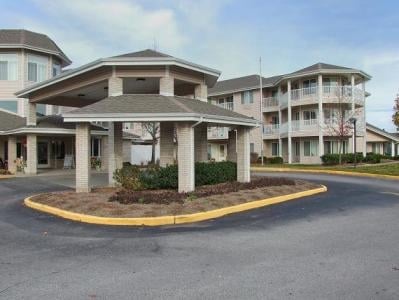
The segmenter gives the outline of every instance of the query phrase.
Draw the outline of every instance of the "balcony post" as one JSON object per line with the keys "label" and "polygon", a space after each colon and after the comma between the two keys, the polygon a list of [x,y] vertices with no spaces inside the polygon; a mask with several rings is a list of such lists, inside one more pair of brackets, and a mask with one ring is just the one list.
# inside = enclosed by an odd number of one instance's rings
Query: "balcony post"
{"label": "balcony post", "polygon": [[366,120],[366,105],[365,92],[366,94],[365,85],[365,81],[363,81],[362,84],[362,94],[363,112],[363,122],[362,120],[363,126],[363,131],[364,129],[363,138],[363,156],[366,156],[367,150],[367,139]]}
{"label": "balcony post", "polygon": [[279,131],[278,129],[279,135],[279,156],[282,157],[282,144],[281,133],[281,129],[282,115],[280,103],[281,103],[281,96],[282,94],[281,89],[281,85],[279,85],[278,88],[278,109]]}
{"label": "balcony post", "polygon": [[291,164],[292,162],[292,140],[291,135],[292,137],[291,118],[291,80],[288,80],[287,83],[287,95],[288,101],[287,105],[288,115],[288,163]]}
{"label": "balcony post", "polygon": [[323,130],[324,121],[323,114],[323,81],[322,74],[318,74],[318,108],[319,130],[318,128],[319,134],[319,156],[322,156],[324,153],[324,149]]}
{"label": "balcony post", "polygon": [[[353,118],[355,111],[355,97],[354,93],[355,89],[355,78],[354,74],[351,74],[351,113]],[[356,152],[355,151],[356,136],[352,132],[352,153]]]}

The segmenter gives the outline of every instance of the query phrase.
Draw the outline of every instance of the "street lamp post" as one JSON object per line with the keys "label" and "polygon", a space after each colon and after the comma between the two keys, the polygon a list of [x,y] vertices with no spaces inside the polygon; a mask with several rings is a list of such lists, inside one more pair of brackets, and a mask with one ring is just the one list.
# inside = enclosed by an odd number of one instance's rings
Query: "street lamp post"
{"label": "street lamp post", "polygon": [[353,117],[348,120],[353,124],[354,128],[354,134],[353,138],[354,148],[354,168],[356,168],[357,161],[356,144],[357,144],[356,141],[356,123],[357,119]]}

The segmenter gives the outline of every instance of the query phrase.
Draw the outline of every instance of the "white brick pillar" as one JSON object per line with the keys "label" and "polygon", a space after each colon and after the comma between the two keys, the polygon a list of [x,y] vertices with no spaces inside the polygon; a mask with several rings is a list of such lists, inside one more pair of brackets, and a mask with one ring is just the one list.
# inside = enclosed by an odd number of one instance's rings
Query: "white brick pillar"
{"label": "white brick pillar", "polygon": [[194,157],[194,128],[192,127],[193,123],[191,122],[178,122],[176,128],[177,132],[178,148],[178,192],[189,192],[195,190],[195,180]]}
{"label": "white brick pillar", "polygon": [[26,173],[29,174],[37,174],[37,136],[33,134],[29,134],[26,136],[27,146],[27,155],[26,160],[27,166]]}
{"label": "white brick pillar", "polygon": [[108,79],[108,96],[118,96],[123,94],[123,78],[116,77],[115,74]]}
{"label": "white brick pillar", "polygon": [[391,157],[394,157],[395,155],[395,144],[392,140],[391,145]]}
{"label": "white brick pillar", "polygon": [[28,109],[26,116],[26,121],[28,126],[35,126],[37,122],[36,108],[36,104],[35,103],[31,103],[29,102],[27,106],[27,111]]}
{"label": "white brick pillar", "polygon": [[227,154],[227,159],[228,161],[237,162],[237,143],[236,130],[230,130],[228,134]]}
{"label": "white brick pillar", "polygon": [[363,131],[363,156],[365,157],[367,153],[367,138],[366,119],[366,101],[365,92],[366,94],[365,82],[363,78],[362,87],[362,94],[363,112],[363,119],[362,121],[364,133]]}
{"label": "white brick pillar", "polygon": [[123,141],[122,134],[123,136],[122,127],[122,122],[109,122],[108,129],[108,144],[107,148],[108,154],[108,181],[110,186],[114,186],[115,184],[113,177],[115,170],[123,167]]}
{"label": "white brick pillar", "polygon": [[194,95],[195,99],[201,100],[202,101],[207,102],[208,95],[207,86],[207,85],[202,83],[195,86]]}
{"label": "white brick pillar", "polygon": [[[355,110],[355,94],[354,96],[355,88],[355,77],[353,73],[351,76],[351,110],[352,116],[354,116]],[[352,136],[352,141],[353,139],[352,146],[352,153],[356,152],[355,151],[355,144],[357,141],[356,137],[355,136],[353,131]]]}
{"label": "white brick pillar", "polygon": [[239,127],[237,130],[237,182],[250,182],[250,149],[249,132],[249,128],[245,127]]}
{"label": "white brick pillar", "polygon": [[79,193],[86,192],[90,192],[91,188],[90,181],[91,177],[90,170],[91,172],[90,151],[91,142],[90,144],[91,137],[90,132],[90,123],[76,123],[76,171],[76,192]]}
{"label": "white brick pillar", "polygon": [[292,81],[288,80],[287,85],[288,107],[288,150],[288,163],[291,164],[292,162],[292,137],[291,139],[292,133],[292,129],[291,105],[291,82]]}
{"label": "white brick pillar", "polygon": [[208,152],[207,129],[207,125],[205,122],[194,127],[195,147],[195,162],[201,162],[208,161]]}
{"label": "white brick pillar", "polygon": [[282,119],[281,102],[282,96],[281,85],[279,85],[278,88],[278,108],[279,132],[279,138],[278,143],[279,141],[279,146],[278,153],[279,157],[282,157],[282,146],[281,129]]}
{"label": "white brick pillar", "polygon": [[174,77],[170,76],[160,77],[159,90],[159,94],[165,96],[174,96]]}
{"label": "white brick pillar", "polygon": [[170,122],[161,122],[160,125],[160,167],[164,167],[168,165],[172,165],[174,162],[174,123]]}
{"label": "white brick pillar", "polygon": [[108,168],[108,157],[109,159],[108,150],[108,138],[107,136],[103,136],[101,140],[101,170],[107,170]]}
{"label": "white brick pillar", "polygon": [[325,155],[324,154],[324,149],[323,130],[324,125],[323,110],[323,81],[322,76],[320,73],[318,76],[318,112],[319,132],[319,156]]}
{"label": "white brick pillar", "polygon": [[11,173],[15,174],[16,172],[16,162],[15,162],[17,158],[17,150],[16,146],[17,140],[15,136],[8,136],[8,169]]}

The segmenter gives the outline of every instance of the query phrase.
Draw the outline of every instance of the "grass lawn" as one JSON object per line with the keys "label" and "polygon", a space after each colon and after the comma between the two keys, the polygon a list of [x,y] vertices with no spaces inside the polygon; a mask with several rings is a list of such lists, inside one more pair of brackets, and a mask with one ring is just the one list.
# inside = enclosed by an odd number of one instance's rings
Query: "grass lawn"
{"label": "grass lawn", "polygon": [[[383,164],[369,165],[365,166],[359,165],[354,169],[353,165],[335,166],[309,165],[297,164],[272,164],[264,165],[263,167],[270,168],[278,168],[301,169],[327,170],[355,172],[375,174],[391,175],[395,176],[399,176],[399,163],[394,163],[390,164]],[[261,165],[252,165],[255,167],[262,167]]]}

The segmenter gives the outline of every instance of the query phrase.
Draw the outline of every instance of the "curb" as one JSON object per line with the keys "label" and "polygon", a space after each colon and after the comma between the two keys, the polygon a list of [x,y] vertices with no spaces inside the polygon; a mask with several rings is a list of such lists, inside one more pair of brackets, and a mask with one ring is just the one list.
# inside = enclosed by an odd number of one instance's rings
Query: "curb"
{"label": "curb", "polygon": [[24,199],[24,203],[26,206],[39,211],[57,216],[62,218],[85,223],[104,225],[131,226],[156,226],[182,224],[198,222],[218,218],[229,214],[236,213],[267,206],[283,202],[317,194],[328,191],[326,186],[322,186],[322,187],[305,191],[259,200],[209,211],[191,214],[170,216],[131,218],[120,218],[102,217],[72,212],[64,210],[47,205],[38,203],[31,200],[32,196]]}
{"label": "curb", "polygon": [[377,178],[384,179],[399,180],[399,176],[379,174],[366,173],[356,172],[338,171],[330,170],[306,169],[301,169],[279,168],[272,168],[253,167],[252,166],[251,171],[258,172],[265,172],[269,171],[276,172],[281,172],[304,173],[317,173],[321,174],[340,175],[360,177]]}
{"label": "curb", "polygon": [[13,178],[16,176],[14,175],[0,175],[0,180],[3,179]]}

